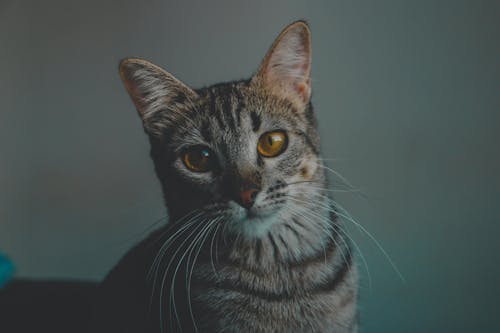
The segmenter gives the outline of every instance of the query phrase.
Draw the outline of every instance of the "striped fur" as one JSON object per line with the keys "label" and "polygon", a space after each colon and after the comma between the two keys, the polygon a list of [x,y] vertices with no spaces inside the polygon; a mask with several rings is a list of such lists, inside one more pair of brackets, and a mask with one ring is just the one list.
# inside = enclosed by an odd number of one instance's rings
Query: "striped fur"
{"label": "striped fur", "polygon": [[[287,27],[276,40],[252,79],[219,84],[196,90],[189,88],[164,70],[143,60],[127,59],[120,65],[120,73],[142,119],[151,143],[151,154],[164,194],[171,221],[129,252],[108,277],[103,285],[108,292],[107,309],[113,308],[120,325],[110,319],[100,329],[107,332],[132,332],[132,328],[154,332],[357,332],[357,271],[347,238],[328,197],[327,182],[319,156],[320,148],[316,122],[310,100],[310,35],[308,25],[300,20]],[[217,166],[208,172],[195,173],[185,167],[180,156],[189,146],[207,146],[217,157]],[[281,155],[270,158],[259,156],[256,147],[261,134],[274,130],[284,130],[288,136],[288,146]],[[236,196],[248,183],[259,190],[251,210],[237,204]]]}

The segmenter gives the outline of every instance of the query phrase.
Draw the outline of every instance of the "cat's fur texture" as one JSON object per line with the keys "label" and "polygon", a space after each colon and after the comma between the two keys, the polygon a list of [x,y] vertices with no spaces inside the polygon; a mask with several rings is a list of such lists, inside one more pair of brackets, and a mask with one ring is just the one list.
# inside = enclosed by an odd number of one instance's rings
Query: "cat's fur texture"
{"label": "cat's fur texture", "polygon": [[[197,90],[193,90],[159,67],[141,59],[126,59],[120,63],[120,75],[142,119],[151,144],[151,154],[163,191],[171,221],[129,252],[113,270],[102,285],[103,296],[93,332],[306,332],[357,332],[357,270],[352,258],[349,244],[328,195],[324,169],[320,154],[319,137],[310,99],[311,44],[309,27],[304,21],[298,21],[285,28],[269,50],[257,72],[251,79],[219,84]],[[181,158],[183,152],[193,146],[207,146],[215,157],[216,163],[209,172],[194,172],[188,169]],[[256,148],[260,135],[275,130],[285,131],[288,138],[286,149],[278,156],[267,158],[260,155]],[[241,192],[250,187],[257,193],[251,207],[239,204]]]}

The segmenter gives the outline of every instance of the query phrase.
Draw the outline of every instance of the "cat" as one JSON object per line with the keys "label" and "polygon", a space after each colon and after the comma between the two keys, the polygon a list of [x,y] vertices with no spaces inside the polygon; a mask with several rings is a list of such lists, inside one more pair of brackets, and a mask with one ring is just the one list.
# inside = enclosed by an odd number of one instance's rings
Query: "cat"
{"label": "cat", "polygon": [[145,60],[130,58],[121,61],[118,72],[139,114],[151,145],[151,156],[162,188],[170,222],[155,231],[125,255],[101,284],[101,299],[94,319],[93,332],[357,332],[358,273],[348,241],[328,194],[328,185],[320,152],[320,143],[316,120],[311,102],[311,34],[307,22],[297,21],[286,27],[273,43],[257,71],[250,79],[218,84],[196,90],[192,89],[161,68]]}

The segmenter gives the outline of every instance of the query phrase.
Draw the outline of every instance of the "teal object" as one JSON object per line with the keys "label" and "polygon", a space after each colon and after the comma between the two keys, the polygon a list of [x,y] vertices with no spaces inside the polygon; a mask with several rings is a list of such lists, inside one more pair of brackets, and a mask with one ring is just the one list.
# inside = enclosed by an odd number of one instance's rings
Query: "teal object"
{"label": "teal object", "polygon": [[0,254],[0,288],[1,288],[6,285],[13,275],[14,271],[14,266],[10,260]]}

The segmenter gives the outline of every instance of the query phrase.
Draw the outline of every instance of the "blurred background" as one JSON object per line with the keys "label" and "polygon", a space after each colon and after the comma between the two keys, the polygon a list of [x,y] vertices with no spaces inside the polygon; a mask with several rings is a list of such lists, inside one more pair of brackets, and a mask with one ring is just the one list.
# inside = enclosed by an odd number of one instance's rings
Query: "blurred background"
{"label": "blurred background", "polygon": [[[500,294],[500,97],[500,1],[183,1],[65,1],[0,1],[0,250],[15,262],[18,277],[100,280],[127,249],[146,235],[145,230],[166,215],[149,156],[147,140],[136,112],[119,79],[117,68],[119,59],[133,55],[153,61],[193,87],[250,76],[281,29],[295,19],[308,19],[313,33],[313,100],[322,132],[323,154],[330,166],[349,180],[360,192],[337,193],[336,198],[380,243],[404,276],[404,282],[372,239],[354,227],[350,228],[370,270],[359,260],[362,276],[360,307],[363,332],[499,332],[498,301]],[[346,189],[339,178],[332,175],[333,185]]]}

